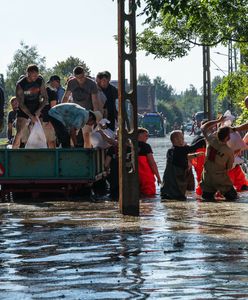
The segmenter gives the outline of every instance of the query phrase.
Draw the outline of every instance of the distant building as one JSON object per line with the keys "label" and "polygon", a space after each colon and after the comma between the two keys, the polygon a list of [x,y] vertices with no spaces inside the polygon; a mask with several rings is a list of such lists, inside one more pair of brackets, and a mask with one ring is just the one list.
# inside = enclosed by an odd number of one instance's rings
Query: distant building
{"label": "distant building", "polygon": [[[153,112],[157,111],[156,107],[155,86],[151,85],[152,86],[144,86],[138,85],[137,88],[137,99],[138,113],[143,114],[141,113],[149,112]],[[112,84],[118,88],[118,81],[116,80],[111,80],[111,84]],[[126,79],[125,85],[126,84],[128,84]]]}
{"label": "distant building", "polygon": [[138,113],[153,112],[157,111],[156,110],[155,99],[155,86],[142,86],[138,85],[137,88],[137,99]]}

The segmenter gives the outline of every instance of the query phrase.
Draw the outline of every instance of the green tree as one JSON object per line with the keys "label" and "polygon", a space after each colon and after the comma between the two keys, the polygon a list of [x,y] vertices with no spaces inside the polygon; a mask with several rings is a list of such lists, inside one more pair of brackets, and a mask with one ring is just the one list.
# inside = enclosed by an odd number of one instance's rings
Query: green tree
{"label": "green tree", "polygon": [[66,59],[67,60],[59,61],[56,64],[50,71],[51,74],[55,74],[61,77],[63,84],[67,79],[67,78],[73,74],[73,70],[76,66],[80,65],[84,67],[85,70],[87,75],[90,75],[90,69],[86,64],[86,63],[79,58],[71,56]]}
{"label": "green tree", "polygon": [[190,0],[179,0],[175,1],[157,0],[144,0],[145,4],[143,12],[147,17],[145,23],[146,27],[142,33],[138,36],[138,44],[139,48],[144,50],[149,54],[153,54],[157,57],[165,57],[172,60],[178,57],[182,57],[188,54],[192,47],[196,45],[216,46],[218,44],[226,45],[229,41],[242,42],[247,42],[248,30],[248,4],[246,0],[242,1],[226,0],[219,1],[215,0],[204,0],[200,1]]}
{"label": "green tree", "polygon": [[138,75],[137,84],[140,85],[144,86],[148,86],[152,85],[152,83],[150,77],[146,74],[140,74]]}
{"label": "green tree", "polygon": [[190,85],[189,89],[181,93],[180,97],[177,97],[177,104],[183,113],[184,119],[191,118],[193,114],[194,114],[198,111],[202,111],[203,109],[203,103],[202,96],[198,94],[197,89],[192,85]]}
{"label": "green tree", "polygon": [[5,89],[7,96],[11,96],[15,95],[15,90],[16,84],[20,76],[26,73],[26,69],[29,64],[34,64],[38,65],[41,74],[43,74],[44,73],[46,69],[45,64],[46,59],[39,54],[37,49],[36,46],[29,46],[22,41],[20,43],[20,47],[15,53],[13,57],[13,61],[8,65],[7,69],[5,85]]}
{"label": "green tree", "polygon": [[177,124],[179,127],[183,122],[183,117],[182,112],[175,103],[167,103],[163,101],[158,101],[158,106],[157,104],[158,112],[159,112],[163,114],[166,118],[166,132],[168,132],[174,129],[174,125]]}
{"label": "green tree", "polygon": [[174,99],[174,90],[171,85],[166,84],[164,80],[161,77],[157,76],[153,81],[153,85],[155,86],[156,92],[156,97],[158,100],[171,101]]}
{"label": "green tree", "polygon": [[239,118],[237,119],[237,123],[242,123],[247,121],[248,116],[248,112],[246,108],[244,103],[244,99],[248,94],[248,85],[247,68],[243,66],[239,71],[231,73],[228,76],[224,77],[223,81],[216,87],[215,91],[218,95],[218,100],[221,104],[228,99],[229,104],[232,103],[233,112],[239,115]]}
{"label": "green tree", "polygon": [[173,125],[175,121],[176,117],[176,116],[172,108],[171,104],[167,103],[163,101],[158,101],[158,103],[157,108],[159,112],[163,114],[164,117],[166,117],[166,132],[170,132],[173,128]]}
{"label": "green tree", "polygon": [[230,104],[227,98],[225,96],[225,99],[221,100],[217,97],[219,97],[218,91],[217,93],[217,88],[221,83],[223,79],[223,77],[217,76],[215,77],[214,77],[211,83],[211,100],[213,115],[217,116],[218,113],[222,113],[229,109],[230,108]]}

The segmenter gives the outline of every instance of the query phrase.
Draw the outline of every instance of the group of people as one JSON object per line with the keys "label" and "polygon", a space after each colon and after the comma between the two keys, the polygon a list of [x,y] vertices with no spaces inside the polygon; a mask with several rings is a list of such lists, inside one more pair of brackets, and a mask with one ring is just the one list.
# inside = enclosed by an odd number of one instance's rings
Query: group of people
{"label": "group of people", "polygon": [[202,121],[201,129],[202,133],[200,136],[194,139],[191,145],[187,145],[184,140],[184,136],[181,130],[177,130],[173,131],[170,136],[172,146],[167,153],[167,162],[161,187],[161,199],[168,199],[186,200],[186,194],[190,182],[192,178],[192,166],[194,166],[198,185],[196,188],[196,194],[201,197],[203,201],[215,201],[220,197],[228,201],[235,201],[238,197],[238,192],[248,189],[248,182],[245,174],[240,165],[241,160],[239,156],[242,150],[247,149],[246,138],[242,139],[238,132],[248,130],[248,123],[235,127],[227,126],[225,123],[228,117],[222,116],[217,119],[209,121],[206,120]]}
{"label": "group of people", "polygon": [[[54,148],[60,146],[64,148],[75,147],[82,147],[87,148],[98,147],[106,149],[106,155],[105,168],[109,170],[110,196],[114,198],[118,198],[118,140],[117,136],[118,120],[118,113],[116,107],[116,101],[118,97],[118,89],[110,83],[111,75],[108,71],[99,72],[95,80],[86,75],[83,66],[76,66],[73,71],[73,75],[68,79],[65,90],[61,85],[60,79],[58,75],[52,75],[46,83],[40,73],[37,65],[29,65],[26,70],[26,74],[21,76],[18,81],[16,87],[16,96],[12,97],[10,101],[12,108],[8,115],[8,138],[13,148],[25,147],[28,141],[30,133],[36,122],[40,122],[45,135],[48,148]],[[161,181],[151,147],[147,142],[149,132],[144,128],[139,128],[138,133],[138,146],[140,191],[142,195],[153,195],[156,193],[155,176],[159,185]]]}
{"label": "group of people", "polygon": [[[118,96],[117,88],[110,84],[111,74],[107,71],[97,73],[96,81],[86,75],[84,68],[80,66],[75,67],[73,71],[73,75],[69,78],[65,90],[61,85],[59,76],[54,75],[45,83],[44,79],[39,73],[38,65],[29,65],[26,70],[26,74],[21,76],[18,81],[16,87],[16,96],[11,99],[11,104],[13,109],[8,118],[8,137],[12,144],[12,148],[18,148],[24,143],[25,145],[28,130],[36,122],[41,122],[46,138],[48,148],[54,148],[58,144],[64,147],[72,147],[83,146],[86,148],[91,148],[90,135],[96,124],[103,118],[107,118],[110,122],[108,126],[114,131],[116,128],[117,119],[116,100]],[[16,131],[15,137],[11,131],[13,122],[13,117],[16,117],[15,125]]]}
{"label": "group of people", "polygon": [[[73,76],[69,77],[65,90],[61,85],[59,76],[54,75],[45,83],[36,65],[29,65],[25,74],[20,77],[16,86],[16,96],[11,99],[12,110],[8,116],[8,138],[12,143],[12,148],[24,147],[28,140],[30,128],[37,122],[41,123],[46,139],[47,147],[54,148],[59,145],[64,148],[75,147],[82,147],[86,148],[99,147],[106,149],[106,155],[105,168],[109,170],[110,196],[114,198],[118,198],[118,140],[117,129],[118,113],[116,107],[116,101],[118,97],[118,89],[110,83],[111,75],[108,71],[99,72],[95,80],[87,76],[82,66],[76,66],[73,71]],[[161,185],[161,199],[171,199],[186,200],[186,190],[192,189],[193,176],[192,164],[195,168],[198,184],[196,191],[205,201],[214,201],[217,192],[227,200],[235,200],[239,191],[243,189],[248,189],[248,182],[238,163],[234,167],[235,157],[242,149],[232,149],[229,144],[230,138],[234,132],[248,129],[248,123],[238,127],[224,126],[225,117],[223,116],[216,120],[202,122],[202,136],[198,137],[190,146],[185,144],[183,132],[175,129],[170,136],[172,146],[167,153],[167,163],[162,181],[151,148],[147,142],[149,135],[148,129],[138,127],[138,163],[140,194],[150,196],[156,194],[156,182]],[[13,124],[15,124],[16,133],[13,137]],[[235,185],[235,180],[239,177],[239,183]],[[127,144],[127,149],[131,148]]]}

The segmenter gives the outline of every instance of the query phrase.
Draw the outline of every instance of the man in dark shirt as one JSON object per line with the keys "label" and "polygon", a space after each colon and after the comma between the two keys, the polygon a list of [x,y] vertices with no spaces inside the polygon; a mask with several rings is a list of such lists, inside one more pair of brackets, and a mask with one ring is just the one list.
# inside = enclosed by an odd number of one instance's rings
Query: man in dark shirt
{"label": "man in dark shirt", "polygon": [[4,105],[5,101],[4,92],[1,86],[0,89],[0,131],[2,131],[4,124]]}
{"label": "man in dark shirt", "polygon": [[98,79],[99,79],[98,83],[102,91],[105,95],[107,99],[105,103],[104,108],[106,108],[107,112],[107,116],[106,118],[110,121],[109,128],[114,131],[115,131],[115,123],[118,119],[118,113],[116,107],[116,99],[118,99],[118,91],[116,87],[111,84],[110,85],[111,74],[107,71],[103,71],[105,72],[99,72],[97,75]]}
{"label": "man in dark shirt", "polygon": [[27,68],[27,74],[20,79],[17,83],[16,92],[16,96],[18,100],[19,104],[19,108],[17,116],[16,131],[17,131],[13,142],[13,148],[19,148],[21,139],[23,135],[24,130],[28,125],[28,119],[31,119],[31,122],[34,123],[37,121],[43,108],[47,103],[47,94],[43,78],[39,74],[39,68],[35,65],[29,65]]}

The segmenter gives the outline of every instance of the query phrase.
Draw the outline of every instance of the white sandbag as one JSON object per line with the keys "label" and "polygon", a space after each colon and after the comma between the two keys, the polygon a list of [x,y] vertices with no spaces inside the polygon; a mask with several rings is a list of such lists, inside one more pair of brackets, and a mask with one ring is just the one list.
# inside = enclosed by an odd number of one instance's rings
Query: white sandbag
{"label": "white sandbag", "polygon": [[224,115],[225,119],[223,125],[224,126],[231,126],[235,118],[231,113],[230,110],[228,110],[224,113],[223,117]]}
{"label": "white sandbag", "polygon": [[109,147],[109,144],[104,140],[103,139],[100,133],[98,132],[92,132],[91,135],[91,143],[93,148],[98,148],[105,149]]}
{"label": "white sandbag", "polygon": [[[92,147],[94,148],[98,148],[105,149],[110,147],[111,146],[102,136],[99,132],[96,131],[91,133],[91,138],[90,136]],[[106,129],[102,130],[108,137],[114,139],[115,133],[110,129]]]}
{"label": "white sandbag", "polygon": [[239,150],[243,150],[247,149],[247,146],[238,132],[232,132],[230,135],[230,139],[227,143],[228,146],[234,151]]}
{"label": "white sandbag", "polygon": [[36,149],[43,148],[47,148],[47,143],[45,134],[41,124],[40,120],[39,120],[35,122],[30,132],[30,133],[29,137],[25,146],[25,148],[30,149]]}

